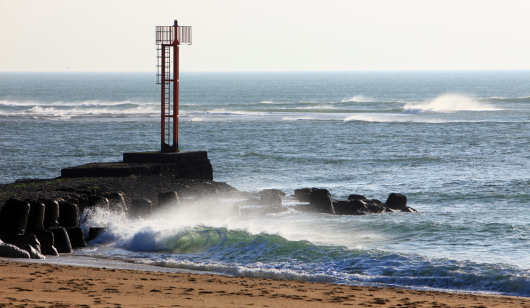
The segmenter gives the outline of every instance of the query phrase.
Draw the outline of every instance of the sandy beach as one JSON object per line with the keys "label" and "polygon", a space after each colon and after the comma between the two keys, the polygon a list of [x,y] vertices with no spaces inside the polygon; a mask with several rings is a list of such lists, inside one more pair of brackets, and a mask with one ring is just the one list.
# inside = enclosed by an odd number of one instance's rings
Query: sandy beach
{"label": "sandy beach", "polygon": [[530,307],[530,298],[407,290],[388,288],[365,287],[319,283],[279,280],[232,277],[213,275],[130,270],[23,262],[1,259],[0,264],[0,307],[243,307],[247,306],[268,307],[333,307],[337,306],[376,307]]}

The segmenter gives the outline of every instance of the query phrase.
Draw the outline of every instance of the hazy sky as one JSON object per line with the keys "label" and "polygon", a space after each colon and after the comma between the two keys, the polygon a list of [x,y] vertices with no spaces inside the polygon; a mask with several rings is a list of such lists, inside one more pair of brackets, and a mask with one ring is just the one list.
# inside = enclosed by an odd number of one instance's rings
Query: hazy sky
{"label": "hazy sky", "polygon": [[156,71],[155,25],[172,25],[175,18],[179,20],[179,25],[193,26],[193,45],[181,47],[181,71],[277,71],[366,70],[513,69],[530,69],[530,0],[269,0],[265,1],[237,0],[0,0],[0,71]]}

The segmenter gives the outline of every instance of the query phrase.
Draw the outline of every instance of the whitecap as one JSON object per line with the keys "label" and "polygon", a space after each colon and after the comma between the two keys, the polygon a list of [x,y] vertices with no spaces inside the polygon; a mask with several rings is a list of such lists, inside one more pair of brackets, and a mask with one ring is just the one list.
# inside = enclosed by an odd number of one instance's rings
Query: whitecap
{"label": "whitecap", "polygon": [[464,94],[456,94],[446,93],[448,94],[443,94],[433,99],[420,102],[406,103],[403,108],[403,113],[407,113],[412,114],[428,112],[446,112],[469,111],[492,111],[501,110],[501,109],[472,97]]}
{"label": "whitecap", "polygon": [[355,95],[355,96],[341,100],[341,103],[353,102],[358,103],[364,103],[373,102],[376,100],[372,98],[367,96],[361,95]]}

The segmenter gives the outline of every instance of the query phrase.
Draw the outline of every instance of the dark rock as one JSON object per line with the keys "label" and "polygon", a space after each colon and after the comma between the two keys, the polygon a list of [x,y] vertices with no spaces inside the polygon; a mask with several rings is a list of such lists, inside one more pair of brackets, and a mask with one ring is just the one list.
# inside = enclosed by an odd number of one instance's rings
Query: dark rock
{"label": "dark rock", "polygon": [[28,244],[25,244],[20,247],[20,248],[28,252],[31,259],[45,259],[45,256],[40,252],[32,246]]}
{"label": "dark rock", "polygon": [[28,202],[12,198],[9,198],[5,203],[0,212],[0,232],[9,232],[17,234],[24,234],[27,227],[28,217],[30,209],[30,205]]}
{"label": "dark rock", "polygon": [[57,200],[44,199],[39,199],[44,203],[45,207],[44,218],[44,228],[47,229],[57,227],[59,226],[58,218],[59,216],[59,204]]}
{"label": "dark rock", "polygon": [[385,211],[385,207],[383,203],[380,201],[376,199],[372,199],[368,200],[369,199],[365,200],[359,200],[366,204],[366,207],[369,213],[382,213]]}
{"label": "dark rock", "polygon": [[158,207],[176,206],[180,206],[180,201],[178,195],[176,191],[172,191],[170,192],[160,193],[158,196]]}
{"label": "dark rock", "polygon": [[405,209],[401,209],[401,212],[418,213],[416,212],[418,211],[410,207],[406,207]]}
{"label": "dark rock", "polygon": [[72,228],[67,228],[66,231],[67,231],[70,242],[73,249],[79,248],[88,246],[87,245],[85,239],[83,230],[79,227],[76,227]]}
{"label": "dark rock", "polygon": [[2,257],[17,258],[24,258],[29,259],[30,255],[27,251],[20,248],[12,244],[6,243],[0,240],[0,256]]}
{"label": "dark rock", "polygon": [[351,194],[348,196],[348,200],[363,200],[368,199],[365,196],[357,194]]}
{"label": "dark rock", "polygon": [[42,201],[38,201],[32,200],[33,201],[29,201],[30,207],[29,216],[28,214],[27,232],[32,232],[39,231],[44,229],[44,222],[45,206],[43,202]]}
{"label": "dark rock", "polygon": [[142,199],[133,199],[130,207],[129,208],[129,215],[132,217],[142,217],[150,215],[152,212],[152,202],[149,200],[145,198],[140,198]]}
{"label": "dark rock", "polygon": [[125,199],[122,193],[117,192],[115,193],[109,194],[105,196],[109,201],[109,209],[112,211],[121,213],[122,212],[127,210],[127,206],[125,200]]}
{"label": "dark rock", "polygon": [[396,193],[391,193],[388,197],[385,203],[385,207],[395,210],[406,210],[407,208],[407,199],[404,195]]}
{"label": "dark rock", "polygon": [[310,201],[310,209],[318,212],[330,214],[334,214],[335,213],[332,202],[330,192],[326,189],[322,189],[314,188],[311,190]]}
{"label": "dark rock", "polygon": [[57,250],[54,246],[54,236],[52,232],[50,231],[40,231],[35,234],[37,237],[40,243],[41,251],[42,254],[47,255],[58,256],[58,254]]}
{"label": "dark rock", "polygon": [[294,192],[294,196],[298,201],[303,202],[310,202],[312,188],[304,188],[300,189],[296,189]]}
{"label": "dark rock", "polygon": [[54,245],[59,253],[70,253],[72,252],[72,248],[68,234],[65,228],[63,227],[59,227],[57,228],[52,228],[48,230],[53,233],[54,239]]}
{"label": "dark rock", "polygon": [[368,210],[364,201],[357,199],[352,200],[333,200],[333,206],[336,214],[341,215],[363,215],[368,213]]}
{"label": "dark rock", "polygon": [[70,201],[60,200],[59,203],[59,225],[68,228],[79,227],[79,218],[78,205]]}
{"label": "dark rock", "polygon": [[260,198],[259,202],[261,205],[276,206],[281,206],[282,204],[282,196],[286,196],[284,195],[286,194],[279,190],[275,189],[265,189],[260,192]]}
{"label": "dark rock", "polygon": [[105,197],[97,195],[91,195],[87,197],[87,208],[92,208],[96,207],[97,208],[101,208],[107,210],[109,209],[109,200]]}
{"label": "dark rock", "polygon": [[25,233],[27,234],[16,236],[11,243],[15,245],[20,248],[23,248],[24,245],[29,245],[33,247],[36,251],[41,252],[41,244],[38,238],[35,234]]}
{"label": "dark rock", "polygon": [[101,234],[109,230],[105,227],[91,227],[89,230],[88,241],[90,241],[96,238]]}
{"label": "dark rock", "polygon": [[80,215],[84,212],[87,207],[88,194],[85,194],[77,196],[77,200],[76,204],[78,205],[78,211]]}

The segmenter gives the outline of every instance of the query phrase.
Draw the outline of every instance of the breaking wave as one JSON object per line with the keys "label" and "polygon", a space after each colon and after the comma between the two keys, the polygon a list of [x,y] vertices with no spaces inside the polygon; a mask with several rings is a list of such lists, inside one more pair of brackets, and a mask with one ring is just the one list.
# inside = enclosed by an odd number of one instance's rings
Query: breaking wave
{"label": "breaking wave", "polygon": [[436,112],[446,112],[469,111],[491,111],[502,110],[488,103],[482,102],[472,97],[461,94],[443,94],[433,99],[420,102],[416,102],[406,103],[403,108],[403,113],[413,113]]}
{"label": "breaking wave", "polygon": [[[309,229],[305,232],[296,229],[305,226],[298,223],[290,227],[285,224],[293,216],[276,216],[269,219],[243,219],[232,209],[205,216],[203,210],[190,207],[142,221],[110,216],[101,217],[92,222],[109,225],[109,231],[94,240],[101,246],[85,250],[85,254],[100,257],[109,257],[160,266],[212,272],[231,275],[279,279],[291,279],[337,283],[396,286],[423,289],[458,290],[528,296],[530,292],[529,271],[514,266],[437,258],[428,258],[414,254],[344,246],[339,244],[326,244],[310,241]],[[299,233],[298,239],[293,238],[292,232]],[[319,231],[326,233],[326,223]]]}
{"label": "breaking wave", "polygon": [[346,98],[341,100],[341,103],[353,102],[358,103],[364,103],[375,102],[375,99],[372,98],[367,96],[361,95],[356,95],[350,98]]}
{"label": "breaking wave", "polygon": [[45,118],[60,118],[67,119],[72,117],[91,116],[111,116],[113,117],[143,115],[153,116],[159,114],[159,103],[150,102],[118,101],[101,101],[93,100],[76,102],[72,101],[41,102],[35,101],[18,101],[0,100],[0,115],[6,117],[22,117]]}

